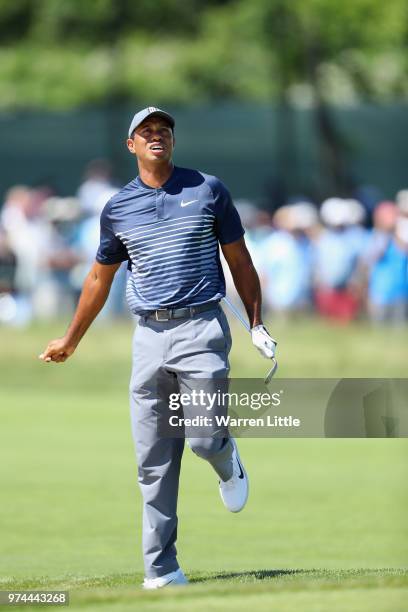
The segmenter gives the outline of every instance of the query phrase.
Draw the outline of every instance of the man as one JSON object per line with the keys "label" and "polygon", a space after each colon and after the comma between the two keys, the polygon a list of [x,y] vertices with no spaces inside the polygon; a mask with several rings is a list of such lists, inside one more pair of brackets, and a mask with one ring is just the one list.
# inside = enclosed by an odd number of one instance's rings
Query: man
{"label": "man", "polygon": [[[122,261],[130,260],[131,272],[127,286],[127,298],[131,310],[140,317],[133,341],[133,366],[130,387],[132,426],[137,455],[139,482],[143,498],[143,547],[145,570],[144,588],[153,589],[172,584],[185,584],[187,580],[178,565],[175,544],[177,533],[177,500],[180,466],[185,439],[158,435],[158,420],[168,409],[169,394],[175,389],[189,390],[189,381],[205,378],[210,381],[225,378],[229,371],[228,358],[231,342],[228,322],[218,303],[225,294],[225,283],[219,256],[219,243],[232,273],[235,285],[248,313],[254,343],[264,356],[270,358],[274,357],[275,343],[262,325],[260,283],[243,239],[244,232],[238,214],[224,185],[216,178],[197,171],[175,167],[172,160],[175,122],[171,115],[157,108],[149,107],[137,113],[132,120],[128,133],[127,148],[137,159],[139,175],[109,200],[101,215],[101,239],[95,262],[85,282],[75,315],[64,337],[50,342],[40,358],[45,361],[63,362],[70,356],[105,302],[115,273]],[[187,441],[193,452],[210,463],[218,475],[221,498],[229,511],[238,512],[245,506],[248,494],[248,479],[239,457],[236,442],[230,438],[217,436],[215,430],[210,437],[191,436]]]}

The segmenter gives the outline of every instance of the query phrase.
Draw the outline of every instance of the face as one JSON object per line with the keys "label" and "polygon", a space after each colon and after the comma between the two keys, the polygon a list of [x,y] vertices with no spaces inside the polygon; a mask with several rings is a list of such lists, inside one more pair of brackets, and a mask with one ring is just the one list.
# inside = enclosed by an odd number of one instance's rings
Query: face
{"label": "face", "polygon": [[174,147],[174,137],[170,126],[164,118],[154,117],[148,118],[139,125],[134,132],[131,138],[127,140],[127,144],[129,151],[137,156],[139,162],[162,162],[171,160]]}

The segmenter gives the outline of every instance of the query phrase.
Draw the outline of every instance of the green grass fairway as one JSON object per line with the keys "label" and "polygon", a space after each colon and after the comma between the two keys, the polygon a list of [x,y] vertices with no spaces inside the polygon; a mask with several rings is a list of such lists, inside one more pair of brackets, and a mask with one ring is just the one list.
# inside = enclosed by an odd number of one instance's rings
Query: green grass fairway
{"label": "green grass fairway", "polygon": [[[250,476],[250,497],[246,511],[236,515],[227,513],[219,498],[216,478],[207,465],[186,449],[183,461],[179,510],[178,560],[193,583],[187,587],[148,593],[139,588],[143,575],[140,540],[141,504],[129,420],[127,389],[130,370],[131,324],[94,325],[75,354],[66,364],[42,364],[36,357],[50,338],[62,334],[65,323],[20,330],[0,329],[0,468],[1,490],[0,521],[0,588],[64,588],[71,591],[71,610],[144,610],[154,612],[223,611],[378,612],[406,612],[408,595],[407,501],[407,440],[385,439],[244,439],[239,445]],[[406,376],[408,358],[408,330],[372,329],[363,325],[335,327],[309,320],[269,326],[279,341],[280,377]],[[256,354],[246,333],[234,324],[233,376],[264,376],[269,364]]]}

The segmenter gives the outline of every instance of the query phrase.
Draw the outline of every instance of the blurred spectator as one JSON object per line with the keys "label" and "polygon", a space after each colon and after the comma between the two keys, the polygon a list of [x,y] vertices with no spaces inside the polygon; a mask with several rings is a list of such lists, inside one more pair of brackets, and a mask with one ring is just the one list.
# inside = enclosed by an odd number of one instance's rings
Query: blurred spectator
{"label": "blurred spectator", "polygon": [[75,306],[79,292],[72,281],[72,272],[77,264],[82,260],[82,254],[78,248],[77,242],[81,213],[79,201],[75,198],[70,197],[66,198],[52,197],[44,202],[43,211],[43,221],[47,229],[47,239],[43,254],[41,279],[33,295],[34,307],[37,316],[41,318],[54,317],[71,313]]}
{"label": "blurred spectator", "polygon": [[315,273],[315,299],[318,312],[323,316],[346,322],[351,320],[357,316],[359,309],[359,293],[355,276],[358,266],[359,258],[364,249],[367,238],[367,232],[360,224],[364,221],[365,212],[358,200],[347,200],[339,198],[331,198],[323,202],[320,213],[322,220],[326,227],[317,239],[315,245],[316,264]]}
{"label": "blurred spectator", "polygon": [[397,324],[403,323],[407,318],[408,286],[408,216],[398,214],[398,207],[393,202],[382,202],[374,212],[374,226],[364,260],[367,270],[368,279],[367,302],[367,310],[372,321],[377,323],[390,322]]}
{"label": "blurred spectator", "polygon": [[7,192],[4,205],[1,214],[1,222],[7,237],[8,243],[16,258],[15,288],[16,292],[16,314],[13,324],[24,325],[34,317],[32,295],[39,283],[42,265],[48,241],[48,233],[43,221],[37,210],[32,205],[31,190],[25,186],[15,186]]}
{"label": "blurred spectator", "polygon": [[30,207],[31,211],[31,215],[35,217],[41,217],[43,213],[44,202],[48,199],[56,195],[54,189],[48,185],[41,185],[34,188],[30,189],[31,205]]}
{"label": "blurred spectator", "polygon": [[373,213],[373,227],[366,244],[366,249],[362,256],[362,260],[367,267],[372,266],[375,262],[384,252],[388,245],[394,231],[398,214],[398,210],[396,204],[390,201],[382,201],[376,208]]}
{"label": "blurred spectator", "polygon": [[[83,255],[82,262],[75,268],[73,279],[78,291],[80,291],[86,275],[94,261],[99,244],[100,230],[100,215],[106,203],[118,190],[111,180],[112,169],[108,161],[101,159],[95,159],[88,163],[85,172],[85,180],[78,189],[78,196],[82,210],[86,217],[81,224],[78,234],[78,247]],[[116,273],[111,287],[107,302],[100,316],[121,316],[127,311],[125,303],[126,273],[127,266],[125,262]]]}
{"label": "blurred spectator", "polygon": [[315,207],[309,203],[298,203],[281,207],[275,214],[273,219],[276,230],[262,243],[262,262],[259,270],[263,280],[263,291],[265,306],[273,311],[282,313],[295,312],[311,307],[312,290],[313,253],[311,239],[318,223],[318,217]]}
{"label": "blurred spectator", "polygon": [[399,191],[396,195],[396,202],[399,212],[403,215],[408,216],[408,189],[406,189]]}
{"label": "blurred spectator", "polygon": [[[260,272],[262,266],[263,248],[263,242],[270,234],[272,230],[272,218],[269,213],[256,207],[253,203],[248,200],[236,200],[234,203],[240,215],[242,223],[245,229],[245,242],[256,269]],[[237,307],[241,307],[241,301],[235,288],[229,266],[227,265],[221,252],[220,254],[226,283],[226,289],[228,297]]]}
{"label": "blurred spectator", "polygon": [[15,290],[15,275],[17,262],[16,257],[11,248],[6,233],[0,224],[0,323],[9,323],[15,318],[16,312],[16,303],[13,295]]}
{"label": "blurred spectator", "polygon": [[[72,280],[79,293],[82,285],[89,270],[95,260],[96,253],[99,245],[100,233],[100,214],[95,214],[82,221],[81,225],[78,229],[77,246],[82,255],[81,262],[77,265],[73,271]],[[118,317],[124,315],[128,316],[128,312],[125,299],[125,293],[127,278],[127,262],[123,262],[121,266],[115,275],[113,280],[107,301],[100,315],[101,317],[114,316]],[[111,188],[101,193],[100,197],[103,198],[103,205],[105,205],[110,198],[117,190]]]}
{"label": "blurred spectator", "polygon": [[4,229],[0,224],[0,293],[13,293],[15,289],[15,277],[17,262],[16,257],[9,243],[9,241]]}
{"label": "blurred spectator", "polygon": [[247,200],[237,200],[234,203],[240,215],[242,223],[245,228],[245,240],[255,266],[256,267],[260,266],[262,262],[262,246],[264,239],[270,235],[272,228],[272,217],[268,212],[257,208],[254,204]]}
{"label": "blurred spectator", "polygon": [[118,190],[113,183],[111,178],[112,172],[111,165],[107,160],[101,159],[96,159],[89,162],[85,170],[84,179],[78,190],[77,195],[83,213],[88,216],[96,215],[100,215],[102,210],[110,196],[106,197],[107,193],[115,194]]}

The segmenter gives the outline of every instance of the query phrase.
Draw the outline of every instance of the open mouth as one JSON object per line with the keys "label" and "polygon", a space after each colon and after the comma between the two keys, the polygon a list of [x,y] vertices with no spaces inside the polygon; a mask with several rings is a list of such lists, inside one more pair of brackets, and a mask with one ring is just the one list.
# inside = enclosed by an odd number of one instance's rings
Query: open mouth
{"label": "open mouth", "polygon": [[162,152],[164,151],[164,147],[162,145],[158,144],[157,144],[150,147],[150,150],[154,152]]}

